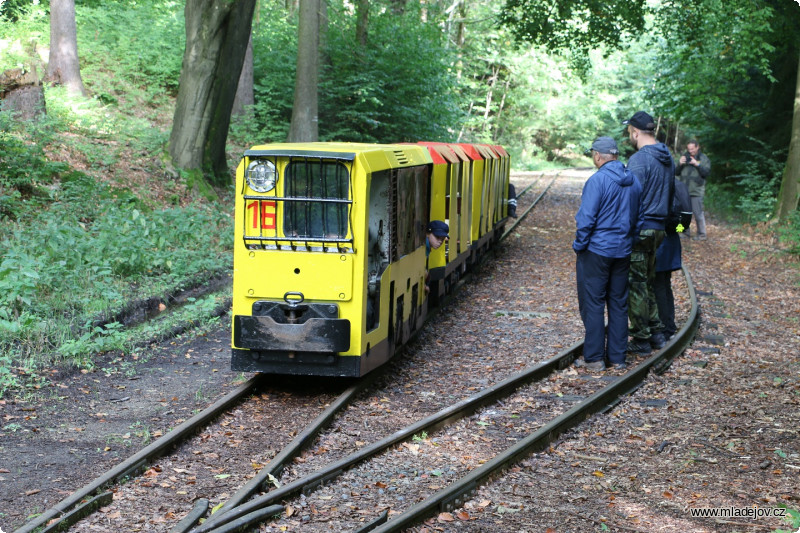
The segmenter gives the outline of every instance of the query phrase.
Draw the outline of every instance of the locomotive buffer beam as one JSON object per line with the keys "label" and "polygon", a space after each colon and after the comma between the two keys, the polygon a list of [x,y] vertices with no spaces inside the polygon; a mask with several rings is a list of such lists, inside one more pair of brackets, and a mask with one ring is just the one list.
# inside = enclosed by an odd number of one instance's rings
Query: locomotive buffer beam
{"label": "locomotive buffer beam", "polygon": [[234,345],[239,348],[261,351],[313,352],[344,352],[350,348],[350,320],[338,318],[338,306],[334,304],[310,304],[300,305],[261,301],[253,304],[253,316],[236,315],[233,322],[234,334]]}

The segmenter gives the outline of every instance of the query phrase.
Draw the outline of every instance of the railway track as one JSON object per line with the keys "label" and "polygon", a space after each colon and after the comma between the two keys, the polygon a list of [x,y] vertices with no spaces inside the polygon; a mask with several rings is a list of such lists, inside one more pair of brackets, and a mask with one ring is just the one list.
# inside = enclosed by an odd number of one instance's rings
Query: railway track
{"label": "railway track", "polygon": [[[294,462],[300,453],[307,449],[340,412],[374,384],[378,394],[389,378],[379,372],[349,388],[232,496],[225,498],[210,517],[197,527],[198,521],[207,514],[209,500],[202,498],[196,500],[194,509],[175,525],[170,531],[227,531],[244,530],[288,509],[300,509],[316,489],[335,491],[336,482],[367,460],[384,460],[399,453],[413,454],[415,436],[437,433],[445,435],[459,424],[466,424],[482,430],[485,441],[492,441],[492,446],[475,450],[473,454],[485,457],[446,476],[448,483],[440,488],[422,488],[415,491],[426,496],[411,504],[394,502],[386,507],[406,509],[390,518],[388,512],[365,517],[362,513],[350,524],[353,531],[395,531],[407,528],[442,510],[457,508],[474,489],[526,455],[542,449],[556,437],[592,414],[609,408],[623,395],[636,388],[651,370],[662,372],[690,341],[697,326],[696,303],[688,273],[684,273],[691,303],[689,316],[679,334],[661,351],[608,382],[570,371],[571,362],[582,353],[579,343],[544,361],[527,368],[451,405],[432,402],[426,408],[429,414],[404,426],[386,429],[384,436],[371,443],[362,443],[358,452],[331,459],[327,453],[310,453],[311,458],[319,457],[322,461],[308,460]],[[126,462],[75,493],[16,532],[32,531],[47,524],[45,531],[64,530],[99,506],[108,504],[109,494],[92,495],[151,463],[181,440],[176,435],[171,442],[156,442]],[[560,396],[539,393],[536,408],[560,413],[546,421],[528,411],[514,409],[538,394],[530,388],[560,375],[568,375]],[[492,420],[520,415],[526,422],[513,431],[487,432]],[[209,420],[220,416],[220,410],[201,414],[181,425],[187,436]],[[511,235],[552,185],[554,177],[502,237]],[[255,383],[247,383],[236,399],[232,393],[227,400],[228,407],[254,391]],[[292,480],[282,483],[278,479],[287,469]],[[531,191],[532,183],[517,196],[521,198]],[[368,398],[359,400],[363,407],[373,401]],[[574,401],[563,402],[564,392]],[[515,444],[506,446],[511,437]]]}
{"label": "railway track", "polygon": [[[388,532],[401,531],[443,511],[450,511],[460,507],[479,485],[491,479],[526,456],[544,449],[564,432],[572,428],[593,414],[610,409],[625,395],[637,389],[651,371],[660,373],[668,368],[672,360],[690,344],[698,325],[697,302],[688,272],[684,271],[692,303],[690,316],[678,333],[664,348],[606,383],[590,375],[583,374],[579,381],[587,381],[596,385],[574,405],[560,413],[488,460],[467,470],[452,483],[428,496],[389,521],[385,513],[353,531],[371,531]],[[307,496],[324,483],[329,484],[346,470],[386,452],[392,447],[409,440],[419,434],[440,431],[498,402],[508,405],[517,405],[514,396],[520,388],[543,382],[555,373],[567,369],[582,352],[582,343],[577,343],[556,356],[404,428],[381,440],[371,444],[345,458],[285,484],[247,502],[214,515],[193,531],[197,533],[222,533],[252,526],[263,521],[265,516],[271,516],[285,509],[279,502],[302,495]],[[497,416],[496,410],[490,416]]]}

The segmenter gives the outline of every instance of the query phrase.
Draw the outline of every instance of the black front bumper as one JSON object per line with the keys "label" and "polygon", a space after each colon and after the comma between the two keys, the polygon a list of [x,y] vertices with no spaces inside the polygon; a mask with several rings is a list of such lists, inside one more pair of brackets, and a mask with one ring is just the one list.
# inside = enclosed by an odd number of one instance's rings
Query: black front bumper
{"label": "black front bumper", "polygon": [[330,318],[311,318],[302,323],[296,324],[278,323],[270,316],[257,316],[235,315],[233,322],[233,339],[234,347],[260,351],[305,352],[325,352],[332,353],[348,351],[350,347],[350,321],[346,319]]}

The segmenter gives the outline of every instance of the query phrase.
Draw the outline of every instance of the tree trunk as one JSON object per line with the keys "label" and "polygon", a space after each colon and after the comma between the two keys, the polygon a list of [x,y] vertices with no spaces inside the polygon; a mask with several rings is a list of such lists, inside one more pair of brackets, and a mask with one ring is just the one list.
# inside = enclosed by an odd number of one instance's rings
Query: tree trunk
{"label": "tree trunk", "polygon": [[358,44],[363,48],[365,48],[367,44],[368,30],[369,6],[369,0],[358,0],[356,8],[356,39]]}
{"label": "tree trunk", "polygon": [[252,41],[252,34],[247,45],[246,53],[237,88],[232,110],[232,115],[239,116],[246,114],[252,114],[252,107],[254,104],[254,71]]}
{"label": "tree trunk", "polygon": [[398,15],[401,15],[405,13],[407,0],[390,0],[389,4],[392,12]]}
{"label": "tree trunk", "polygon": [[461,1],[458,7],[459,18],[458,23],[458,28],[456,38],[456,44],[459,49],[463,49],[466,39],[466,30],[467,10],[467,6],[466,1]]}
{"label": "tree trunk", "polygon": [[216,185],[224,186],[230,183],[225,150],[232,108],[251,30],[252,19],[256,0],[187,0],[185,9],[186,29],[186,41],[169,149],[173,164],[181,169],[200,169]]}
{"label": "tree trunk", "polygon": [[790,145],[788,156],[782,180],[777,204],[775,217],[780,222],[786,222],[792,212],[796,211],[800,205],[800,61],[799,59],[796,87]]}
{"label": "tree trunk", "polygon": [[47,72],[47,80],[65,86],[70,94],[87,95],[81,76],[77,47],[77,32],[75,14],[75,0],[50,0],[50,48]]}
{"label": "tree trunk", "polygon": [[482,130],[484,133],[489,126],[489,120],[493,98],[493,93],[495,85],[498,79],[499,67],[492,65],[492,74],[489,79],[488,90],[486,96],[486,100]]}
{"label": "tree trunk", "polygon": [[294,100],[290,129],[288,137],[288,142],[314,142],[318,140],[318,72],[319,50],[319,0],[300,0],[300,14],[298,26],[298,46],[296,78]]}
{"label": "tree trunk", "polygon": [[320,68],[331,65],[331,60],[328,51],[328,30],[329,26],[328,5],[327,0],[320,0],[319,5],[319,40],[318,44],[319,48],[319,64]]}

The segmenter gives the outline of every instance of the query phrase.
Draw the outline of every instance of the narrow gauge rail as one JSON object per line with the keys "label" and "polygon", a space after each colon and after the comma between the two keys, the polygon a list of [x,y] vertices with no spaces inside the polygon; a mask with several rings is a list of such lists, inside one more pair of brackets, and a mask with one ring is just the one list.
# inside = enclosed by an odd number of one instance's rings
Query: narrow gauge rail
{"label": "narrow gauge rail", "polygon": [[[261,507],[243,517],[240,510],[244,508],[243,504],[257,492],[266,490],[272,479],[280,475],[287,463],[292,460],[303,448],[293,443],[281,452],[253,478],[224,504],[213,516],[218,517],[228,516],[217,523],[216,519],[206,521],[199,531],[203,531],[215,527],[215,524],[224,524],[226,529],[235,530],[273,515],[281,510],[277,504],[265,507]],[[516,221],[506,230],[501,239],[506,238],[525,218],[536,206],[558,177],[558,172],[541,191],[538,195],[518,217]],[[189,530],[205,513],[194,513],[175,528],[172,533],[181,533]],[[320,433],[324,427],[313,424],[303,430],[302,435],[309,435],[302,440],[303,444],[309,443],[311,437]],[[429,312],[429,318],[433,318],[451,300],[448,298],[443,301],[441,306]],[[518,199],[524,197],[536,183],[536,179],[517,194]],[[330,423],[330,418],[319,417],[318,422],[326,425]],[[467,274],[459,283],[468,283],[472,274]],[[369,377],[373,379],[379,376],[383,370],[372,373]],[[385,447],[377,443],[376,453]],[[542,179],[545,173],[541,172],[537,179]],[[315,481],[316,486],[320,483]]]}
{"label": "narrow gauge rail", "polygon": [[[412,507],[377,530],[384,531],[395,531],[409,527],[441,511],[459,506],[476,487],[526,455],[544,448],[562,433],[594,413],[606,410],[618,402],[621,396],[635,390],[651,371],[662,373],[693,339],[698,323],[697,301],[688,272],[684,272],[690,304],[689,316],[682,328],[666,347],[602,388],[596,387],[578,404],[543,424],[529,435],[449,486]],[[258,513],[267,507],[272,510],[266,515],[274,515],[278,504],[301,494],[308,495],[323,484],[333,483],[335,478],[355,466],[420,433],[436,431],[514,393],[518,389],[533,382],[545,379],[556,371],[567,368],[582,351],[582,344],[578,343],[550,360],[534,366],[504,381],[404,428],[376,442],[364,446],[360,451],[235,507],[213,515],[194,533],[231,531],[263,521],[264,514]],[[366,531],[381,525],[389,517],[385,514],[358,531]]]}
{"label": "narrow gauge rail", "polygon": [[[438,513],[460,507],[477,487],[528,455],[544,449],[560,435],[595,413],[608,410],[618,403],[621,397],[636,390],[651,371],[662,374],[671,363],[692,341],[698,327],[699,314],[697,301],[689,272],[684,269],[691,305],[688,319],[665,347],[562,413],[448,486],[413,506],[389,521],[386,512],[356,532],[374,531],[384,533],[399,531],[412,526]],[[423,432],[433,432],[475,413],[481,408],[509,397],[522,387],[545,379],[556,371],[566,369],[582,352],[582,343],[577,343],[549,360],[534,366],[416,423],[392,434],[339,461],[221,513],[215,514],[192,532],[197,533],[220,533],[234,531],[263,521],[283,509],[277,503],[301,494],[305,495],[342,474],[345,470],[374,457],[391,447]]]}
{"label": "narrow gauge rail", "polygon": [[[14,531],[14,533],[47,533],[57,531],[64,531],[99,508],[110,503],[112,493],[102,491],[114,485],[130,479],[144,471],[157,460],[187,441],[230,410],[243,402],[245,398],[257,391],[264,381],[262,375],[254,375],[249,380],[202,411],[151,443],[143,449],[96,478],[35,518]],[[306,430],[297,435],[280,453],[290,456],[296,453],[311,442],[318,431],[322,430],[330,420],[356,396],[373,382],[374,377],[370,376],[349,387],[333,400],[325,410],[315,418]],[[281,462],[280,456],[275,459]]]}
{"label": "narrow gauge rail", "polygon": [[[96,478],[19,528],[13,533],[29,533],[36,531],[43,533],[66,530],[101,507],[110,504],[113,494],[105,490],[144,471],[158,459],[188,440],[256,390],[262,381],[260,375],[256,375],[242,385],[190,419],[184,422],[140,451]],[[314,437],[330,423],[338,412],[344,408],[361,392],[369,387],[382,372],[373,372],[346,390],[306,428],[302,431],[263,469],[221,508],[221,513],[235,507],[254,494],[271,477],[279,475],[286,463],[296,456],[313,441]],[[208,501],[200,498],[190,514],[175,527],[173,531],[186,531],[195,525],[207,512]],[[508,230],[510,231],[519,224],[546,192],[546,188]],[[517,195],[521,199],[536,182],[530,184]]]}
{"label": "narrow gauge rail", "polygon": [[[662,371],[690,340],[696,328],[697,316],[696,301],[687,272],[686,274],[692,305],[690,317],[677,336],[666,348],[630,371],[611,385],[596,392],[587,399],[561,415],[490,461],[472,471],[457,482],[413,506],[401,515],[388,522],[386,513],[360,530],[375,529],[379,531],[393,531],[406,528],[440,510],[458,506],[466,494],[510,464],[543,447],[560,433],[578,423],[593,413],[604,409],[618,400],[619,396],[638,386],[650,370]],[[432,431],[450,422],[471,414],[533,380],[540,379],[557,370],[565,368],[580,354],[580,343],[552,359],[534,367],[402,430],[372,445],[365,446],[364,450],[376,453],[423,431]],[[232,499],[196,531],[230,531],[239,529],[264,520],[282,509],[275,503],[300,492],[309,492],[365,458],[352,456],[318,472],[240,505]],[[205,512],[200,499],[198,509],[172,531],[187,531]],[[308,429],[297,439],[310,440],[315,430]],[[286,450],[281,455],[287,458],[296,452]],[[248,483],[252,488],[261,482]],[[248,498],[241,493],[240,501]],[[56,530],[53,524],[46,530]]]}

